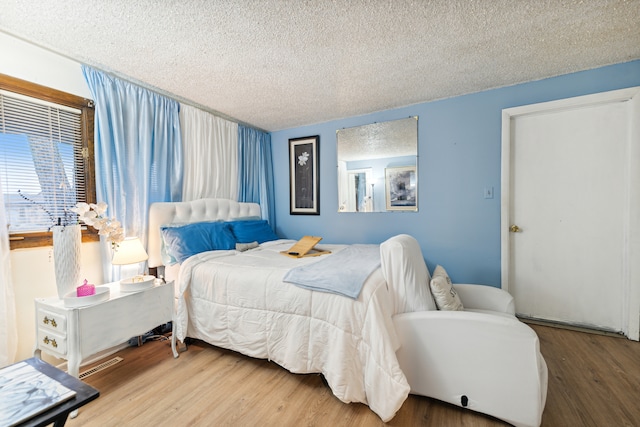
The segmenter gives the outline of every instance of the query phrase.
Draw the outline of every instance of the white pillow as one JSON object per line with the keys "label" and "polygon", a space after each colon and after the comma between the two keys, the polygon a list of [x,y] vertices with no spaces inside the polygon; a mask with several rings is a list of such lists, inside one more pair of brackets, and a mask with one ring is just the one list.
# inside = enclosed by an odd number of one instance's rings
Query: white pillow
{"label": "white pillow", "polygon": [[457,293],[453,287],[451,280],[444,268],[439,265],[437,265],[434,271],[430,284],[431,291],[439,310],[459,311],[464,309],[463,305]]}

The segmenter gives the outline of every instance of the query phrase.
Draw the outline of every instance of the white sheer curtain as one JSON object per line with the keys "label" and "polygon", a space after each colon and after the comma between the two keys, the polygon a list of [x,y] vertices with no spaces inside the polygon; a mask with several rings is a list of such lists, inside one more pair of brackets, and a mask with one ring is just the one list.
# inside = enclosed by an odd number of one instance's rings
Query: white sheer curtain
{"label": "white sheer curtain", "polygon": [[1,295],[0,302],[0,367],[13,363],[17,350],[17,328],[16,319],[15,298],[12,281],[10,261],[10,251],[4,203],[4,194],[2,188],[2,183],[0,179],[0,291]]}
{"label": "white sheer curtain", "polygon": [[236,200],[238,191],[238,124],[215,116],[212,114],[187,105],[181,104],[180,116],[183,147],[184,170],[183,181],[183,201],[189,201],[205,197],[224,198]]}

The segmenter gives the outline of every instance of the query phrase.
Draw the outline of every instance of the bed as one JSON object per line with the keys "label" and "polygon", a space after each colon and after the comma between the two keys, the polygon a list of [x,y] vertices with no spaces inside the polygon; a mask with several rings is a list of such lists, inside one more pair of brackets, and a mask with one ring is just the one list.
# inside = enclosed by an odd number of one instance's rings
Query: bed
{"label": "bed", "polygon": [[[257,358],[270,359],[294,373],[322,373],[336,398],[346,403],[359,402],[366,404],[385,422],[392,419],[410,393],[431,397],[460,407],[494,416],[518,427],[540,426],[546,399],[548,372],[535,332],[516,318],[513,298],[507,292],[490,286],[454,284],[447,278],[452,295],[458,293],[464,306],[462,311],[437,310],[430,288],[434,286],[417,241],[409,235],[394,236],[379,245],[320,245],[332,254],[298,259],[282,255],[295,241],[279,239],[260,217],[260,207],[256,204],[217,199],[203,199],[190,202],[153,204],[150,209],[149,228],[149,267],[164,267],[167,280],[176,280],[176,314],[174,328],[177,339],[194,338]],[[289,284],[291,272],[308,269],[316,272],[309,289],[309,282]],[[194,228],[184,248],[172,241],[171,236],[182,234],[178,230]],[[217,250],[189,250],[203,239],[208,245],[213,238]],[[343,287],[353,275],[365,276],[359,288]],[[338,287],[339,294],[312,289],[327,282]],[[333,270],[340,279],[325,280]],[[167,245],[171,246],[175,261],[166,253]],[[439,306],[442,295],[434,291]],[[351,271],[335,264],[355,267]],[[363,273],[361,268],[365,263],[369,269]]]}
{"label": "bed", "polygon": [[[390,286],[383,276],[383,263],[404,262],[395,256],[380,256],[378,245],[373,248],[380,258],[379,263],[368,275],[356,297],[309,289],[282,280],[294,268],[329,262],[354,252],[352,246],[324,244],[319,246],[332,254],[305,258],[295,258],[282,255],[295,241],[281,239],[258,242],[265,236],[245,232],[248,225],[260,223],[260,208],[257,204],[218,199],[202,199],[190,202],[158,203],[151,205],[149,223],[149,268],[166,266],[167,279],[176,279],[176,314],[174,330],[178,339],[193,338],[253,357],[271,360],[293,373],[322,373],[336,398],[346,403],[359,402],[366,404],[385,422],[393,418],[409,394],[410,387],[396,356],[399,345],[393,322],[394,314],[435,308],[427,287],[410,284]],[[199,252],[183,258],[179,263],[167,267],[171,243],[167,243],[168,228],[219,220],[238,227],[238,234],[244,233],[239,250],[230,248]],[[350,277],[350,272],[340,271],[341,277]],[[196,237],[209,231],[199,231]],[[362,249],[371,252],[371,246]],[[221,227],[219,222],[210,226]]]}

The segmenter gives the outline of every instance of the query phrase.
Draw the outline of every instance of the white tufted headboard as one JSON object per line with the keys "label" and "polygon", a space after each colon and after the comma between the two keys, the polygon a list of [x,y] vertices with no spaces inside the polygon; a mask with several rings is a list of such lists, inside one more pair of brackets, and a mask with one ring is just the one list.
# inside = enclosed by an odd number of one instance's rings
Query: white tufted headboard
{"label": "white tufted headboard", "polygon": [[229,220],[244,217],[261,216],[260,206],[256,203],[239,202],[227,199],[211,199],[202,199],[186,202],[159,202],[151,204],[149,213],[148,252],[148,266],[151,268],[163,265],[161,250],[162,241],[160,231],[160,226],[175,223],[184,224],[202,221]]}

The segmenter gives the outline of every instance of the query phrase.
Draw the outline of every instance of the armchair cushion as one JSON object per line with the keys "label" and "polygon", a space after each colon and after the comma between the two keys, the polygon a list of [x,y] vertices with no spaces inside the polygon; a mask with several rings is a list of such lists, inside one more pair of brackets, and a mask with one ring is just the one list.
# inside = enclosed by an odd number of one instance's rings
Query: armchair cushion
{"label": "armchair cushion", "polygon": [[439,310],[459,311],[465,309],[446,271],[442,266],[438,265],[434,271],[430,284],[431,291]]}

